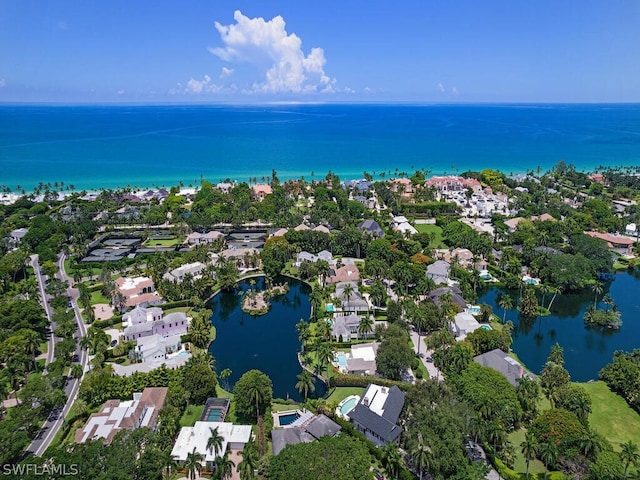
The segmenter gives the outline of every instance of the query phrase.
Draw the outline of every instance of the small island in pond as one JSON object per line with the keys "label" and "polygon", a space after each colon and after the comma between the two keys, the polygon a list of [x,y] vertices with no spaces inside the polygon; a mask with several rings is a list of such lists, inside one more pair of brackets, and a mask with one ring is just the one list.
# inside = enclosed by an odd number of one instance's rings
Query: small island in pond
{"label": "small island in pond", "polygon": [[252,288],[245,292],[242,306],[242,310],[246,313],[256,316],[265,314],[269,311],[271,304],[270,299],[274,297],[283,295],[287,293],[289,288],[288,283],[276,285],[262,291],[257,291]]}

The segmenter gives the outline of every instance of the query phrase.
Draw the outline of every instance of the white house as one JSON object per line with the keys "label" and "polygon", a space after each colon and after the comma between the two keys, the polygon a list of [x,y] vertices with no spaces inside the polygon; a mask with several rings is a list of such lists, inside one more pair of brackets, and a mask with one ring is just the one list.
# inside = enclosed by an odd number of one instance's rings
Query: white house
{"label": "white house", "polygon": [[191,275],[193,279],[197,279],[202,277],[202,272],[206,267],[206,265],[200,262],[192,262],[194,263],[185,264],[173,270],[164,274],[163,277],[165,279],[174,282],[179,283],[183,281],[186,275]]}

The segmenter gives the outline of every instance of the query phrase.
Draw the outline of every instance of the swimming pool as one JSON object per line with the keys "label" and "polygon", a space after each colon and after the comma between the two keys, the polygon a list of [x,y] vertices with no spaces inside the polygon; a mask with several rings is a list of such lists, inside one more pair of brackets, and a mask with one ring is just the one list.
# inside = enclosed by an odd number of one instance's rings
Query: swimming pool
{"label": "swimming pool", "polygon": [[333,313],[335,309],[334,310],[334,305],[331,303],[327,303],[326,306],[326,312],[331,313]]}
{"label": "swimming pool", "polygon": [[292,424],[294,422],[300,418],[300,414],[296,412],[294,413],[286,414],[278,416],[279,424],[280,426],[284,426]]}
{"label": "swimming pool", "polygon": [[484,324],[479,327],[485,330],[492,330],[492,327],[489,325]]}
{"label": "swimming pool", "polygon": [[343,353],[338,353],[336,356],[336,360],[339,366],[340,367],[344,368],[347,367],[347,359],[345,354]]}
{"label": "swimming pool", "polygon": [[337,410],[341,416],[347,416],[349,412],[353,409],[360,400],[360,396],[356,395],[351,395],[342,400],[339,405]]}
{"label": "swimming pool", "polygon": [[208,398],[206,402],[205,407],[201,416],[200,421],[223,422],[229,407],[230,403],[228,399],[220,398]]}
{"label": "swimming pool", "polygon": [[481,313],[481,309],[480,306],[476,305],[472,305],[467,308],[467,312],[473,315],[478,315]]}

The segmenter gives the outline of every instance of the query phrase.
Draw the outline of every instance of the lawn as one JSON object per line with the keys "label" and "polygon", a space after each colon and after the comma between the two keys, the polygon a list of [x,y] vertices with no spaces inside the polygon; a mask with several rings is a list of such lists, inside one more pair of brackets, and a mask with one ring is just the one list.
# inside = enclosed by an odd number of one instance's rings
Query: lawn
{"label": "lawn", "polygon": [[[522,454],[520,445],[524,441],[526,430],[524,429],[520,429],[508,435],[509,440],[514,447],[516,455],[515,454],[514,469],[517,472],[522,473],[526,471],[526,462]],[[544,473],[545,469],[543,463],[538,460],[534,460],[530,462],[529,473]]]}
{"label": "lawn", "polygon": [[180,419],[179,423],[181,427],[190,426],[194,426],[196,421],[199,421],[203,412],[205,405],[189,405]]}
{"label": "lawn", "polygon": [[430,246],[430,247],[435,248],[447,248],[443,242],[442,237],[442,229],[440,226],[433,224],[416,224],[415,227],[419,233],[430,233],[434,235],[434,239]]}
{"label": "lawn", "polygon": [[630,408],[623,398],[611,391],[603,381],[587,383],[580,383],[590,394],[592,401],[592,412],[589,416],[589,423],[591,427],[610,441],[616,451],[620,451],[620,444],[630,440],[640,445],[640,415]]}
{"label": "lawn", "polygon": [[336,405],[345,398],[351,395],[357,395],[361,396],[364,392],[365,389],[362,387],[336,387],[327,399],[327,403]]}
{"label": "lawn", "polygon": [[99,304],[110,304],[111,302],[103,295],[102,291],[93,291],[95,292],[91,292],[91,303],[92,305]]}
{"label": "lawn", "polygon": [[171,238],[169,239],[148,239],[144,244],[144,246],[149,247],[153,247],[157,246],[164,247],[169,247],[177,245],[183,243],[184,239],[182,238]]}

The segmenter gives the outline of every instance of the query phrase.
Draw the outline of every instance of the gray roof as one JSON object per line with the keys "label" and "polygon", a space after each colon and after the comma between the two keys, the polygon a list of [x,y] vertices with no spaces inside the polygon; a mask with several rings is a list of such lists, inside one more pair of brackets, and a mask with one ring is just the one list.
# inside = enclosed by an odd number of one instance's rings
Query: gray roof
{"label": "gray roof", "polygon": [[283,449],[288,445],[292,445],[304,442],[305,443],[313,442],[314,438],[299,427],[291,427],[293,428],[277,429],[271,431],[272,439],[272,449],[273,455],[278,455],[282,449]]}
{"label": "gray roof", "polygon": [[447,262],[442,260],[438,260],[427,267],[426,272],[428,278],[437,279],[442,281],[449,276],[450,270],[450,264]]}
{"label": "gray roof", "polygon": [[384,232],[380,226],[376,221],[371,219],[367,219],[357,225],[360,230],[366,231],[371,234],[375,234],[379,238],[384,237]]}
{"label": "gray roof", "polygon": [[453,304],[454,303],[459,306],[463,309],[467,308],[467,304],[462,297],[462,293],[460,289],[456,287],[440,287],[428,293],[428,297],[439,307],[441,307],[440,301],[440,297],[446,293],[451,292]]}
{"label": "gray roof", "polygon": [[513,386],[517,386],[518,382],[517,380],[524,375],[524,368],[515,360],[510,357],[503,351],[498,348],[480,355],[474,357],[474,361],[483,366],[491,368],[502,374]]}
{"label": "gray roof", "polygon": [[405,398],[404,393],[396,386],[389,388],[388,395],[383,407],[383,416],[377,414],[364,405],[363,401],[364,396],[360,401],[348,415],[351,420],[365,427],[387,442],[394,442],[400,435],[403,429],[396,424],[404,405]]}
{"label": "gray roof", "polygon": [[319,439],[323,436],[327,435],[331,437],[335,436],[341,429],[340,425],[339,425],[323,414],[320,414],[310,421],[306,428],[307,433],[311,434],[314,438]]}

